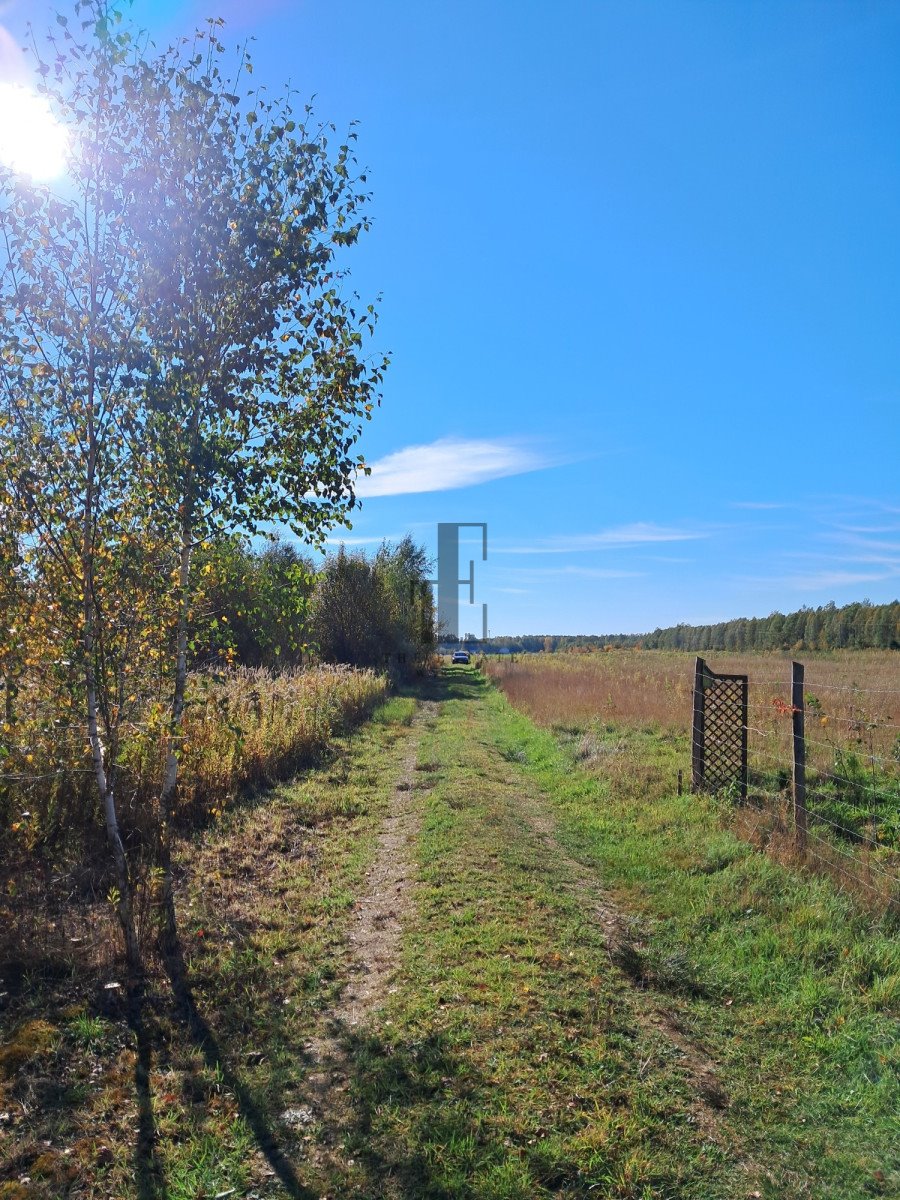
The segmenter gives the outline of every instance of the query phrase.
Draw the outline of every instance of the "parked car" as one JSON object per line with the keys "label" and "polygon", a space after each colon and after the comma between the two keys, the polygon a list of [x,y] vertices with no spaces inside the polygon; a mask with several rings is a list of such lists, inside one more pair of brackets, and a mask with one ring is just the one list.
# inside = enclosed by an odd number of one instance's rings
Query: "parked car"
{"label": "parked car", "polygon": [[462,650],[457,650],[452,657],[452,663],[457,664],[469,664],[470,660],[470,655],[468,651]]}

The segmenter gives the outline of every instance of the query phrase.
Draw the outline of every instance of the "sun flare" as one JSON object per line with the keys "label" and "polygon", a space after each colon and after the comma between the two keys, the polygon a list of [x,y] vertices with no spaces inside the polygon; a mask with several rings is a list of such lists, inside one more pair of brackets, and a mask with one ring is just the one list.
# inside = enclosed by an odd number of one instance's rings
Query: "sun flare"
{"label": "sun flare", "polygon": [[28,88],[14,83],[0,82],[0,163],[19,173],[27,175],[36,180],[49,181],[62,175],[65,169],[67,142],[66,131],[54,117],[46,101]]}

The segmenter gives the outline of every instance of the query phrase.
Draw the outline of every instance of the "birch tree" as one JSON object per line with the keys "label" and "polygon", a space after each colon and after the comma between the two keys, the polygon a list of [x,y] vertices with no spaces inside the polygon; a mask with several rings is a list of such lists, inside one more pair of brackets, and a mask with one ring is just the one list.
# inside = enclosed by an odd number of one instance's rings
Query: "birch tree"
{"label": "birch tree", "polygon": [[72,161],[65,199],[6,174],[0,178],[3,441],[3,487],[24,518],[31,572],[51,580],[64,624],[76,643],[87,733],[116,870],[119,910],[129,962],[138,967],[126,857],[116,815],[115,766],[122,717],[142,698],[128,683],[136,662],[156,664],[169,711],[156,825],[165,918],[164,949],[173,950],[176,936],[170,837],[186,699],[189,631],[196,581],[192,556],[205,539],[226,532],[252,533],[278,522],[313,543],[354,506],[353,481],[362,465],[354,441],[377,402],[385,360],[365,357],[364,338],[374,330],[375,309],[347,295],[337,256],[367,227],[365,177],[356,173],[351,136],[333,147],[334,128],[317,124],[308,105],[297,116],[290,94],[277,101],[251,89],[252,63],[244,53],[229,74],[216,20],[189,41],[154,55],[101,0],[82,0],[76,30],[62,19],[53,57],[39,63],[44,92],[71,135]]}

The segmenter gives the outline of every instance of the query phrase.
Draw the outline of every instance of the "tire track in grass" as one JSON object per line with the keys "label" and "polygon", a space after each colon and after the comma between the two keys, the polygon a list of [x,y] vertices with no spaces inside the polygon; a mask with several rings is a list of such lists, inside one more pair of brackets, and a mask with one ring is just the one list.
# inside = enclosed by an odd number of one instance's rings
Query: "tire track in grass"
{"label": "tire track in grass", "polygon": [[340,1133],[351,1115],[346,1093],[352,1073],[352,1047],[390,994],[396,973],[405,915],[411,903],[414,866],[411,849],[421,825],[421,805],[417,803],[417,760],[423,732],[436,722],[437,703],[423,699],[413,719],[414,734],[404,760],[401,775],[395,787],[390,812],[381,829],[374,858],[367,873],[365,889],[355,905],[354,920],[348,937],[349,980],[333,1005],[322,1016],[319,1033],[306,1043],[305,1049],[313,1068],[304,1081],[306,1103],[284,1115],[290,1124],[319,1126],[318,1142],[310,1138],[307,1146],[311,1164],[320,1169],[347,1169],[337,1148]]}
{"label": "tire track in grass", "polygon": [[396,786],[392,811],[381,831],[375,858],[367,876],[367,890],[357,903],[355,920],[349,939],[353,964],[351,979],[328,1018],[329,1022],[340,1029],[353,1030],[364,1024],[385,1000],[396,969],[404,915],[411,901],[411,877],[414,867],[409,850],[418,833],[421,821],[421,806],[416,803],[417,759],[423,729],[434,722],[437,706],[434,702],[423,701],[413,721],[418,733],[406,756],[401,777]]}
{"label": "tire track in grass", "polygon": [[[627,968],[629,951],[633,951],[635,939],[633,918],[622,910],[603,889],[601,881],[563,848],[557,837],[557,820],[549,810],[544,796],[526,776],[521,767],[487,737],[480,742],[490,754],[490,770],[505,789],[510,808],[542,846],[547,871],[552,870],[561,886],[596,923],[601,930],[610,962],[629,984],[635,1017],[645,1029],[653,1030],[672,1045],[693,1092],[693,1117],[697,1127],[720,1146],[733,1146],[733,1136],[722,1129],[720,1114],[730,1103],[712,1058],[706,1050],[682,1031],[674,1018],[647,992],[636,987],[634,976]],[[744,1162],[747,1171],[758,1171],[754,1165]]]}
{"label": "tire track in grass", "polygon": [[[632,979],[628,971],[621,968],[622,959],[634,942],[633,922],[603,892],[597,878],[588,874],[583,864],[572,857],[561,847],[556,837],[556,821],[530,796],[516,788],[518,810],[526,823],[567,875],[565,886],[587,912],[592,913],[603,932],[610,961],[619,968],[627,979]],[[643,1025],[651,1027],[667,1039],[677,1051],[680,1063],[692,1086],[695,1098],[694,1115],[698,1127],[722,1146],[733,1140],[722,1133],[718,1113],[729,1106],[729,1098],[719,1078],[715,1063],[708,1053],[679,1029],[672,1015],[654,1003],[647,993],[638,991],[636,1010]]]}
{"label": "tire track in grass", "polygon": [[601,929],[609,960],[629,986],[630,1010],[643,1030],[661,1036],[670,1046],[691,1091],[692,1121],[705,1137],[730,1153],[738,1169],[745,1174],[750,1197],[761,1195],[755,1184],[766,1179],[768,1173],[736,1139],[735,1132],[722,1121],[731,1103],[714,1059],[702,1044],[682,1027],[676,1015],[666,1009],[661,998],[643,986],[635,968],[641,964],[636,945],[640,940],[639,923],[612,899],[596,872],[570,854],[561,844],[557,836],[558,822],[540,785],[527,781],[524,767],[508,756],[497,743],[498,769],[505,774],[512,806],[555,864],[560,884]]}

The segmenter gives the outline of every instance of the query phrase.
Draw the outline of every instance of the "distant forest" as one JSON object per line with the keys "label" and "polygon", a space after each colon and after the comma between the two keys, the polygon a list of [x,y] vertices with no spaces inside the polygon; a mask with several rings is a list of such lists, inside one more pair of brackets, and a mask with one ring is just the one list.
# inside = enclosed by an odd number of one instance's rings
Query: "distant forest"
{"label": "distant forest", "polygon": [[526,635],[515,637],[494,637],[478,643],[479,648],[490,653],[554,651],[607,647],[682,650],[695,652],[772,650],[805,651],[843,649],[900,649],[900,601],[877,605],[865,600],[838,607],[833,602],[817,608],[806,607],[789,614],[775,612],[765,618],[740,618],[708,625],[681,624],[644,634],[580,635]]}

